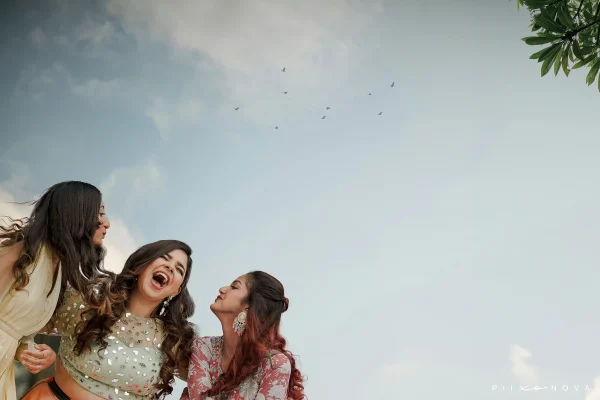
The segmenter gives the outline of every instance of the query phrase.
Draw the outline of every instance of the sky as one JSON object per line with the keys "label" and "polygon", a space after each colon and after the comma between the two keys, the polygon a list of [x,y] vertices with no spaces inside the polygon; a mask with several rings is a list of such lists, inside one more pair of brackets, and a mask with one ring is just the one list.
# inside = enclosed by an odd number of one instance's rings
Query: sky
{"label": "sky", "polygon": [[[106,239],[108,268],[118,272],[127,256],[139,246],[158,239],[177,238],[193,246],[194,269],[190,285],[197,308],[192,320],[204,335],[220,335],[220,324],[208,308],[219,288],[249,270],[265,270],[282,281],[291,307],[283,316],[282,331],[305,376],[308,399],[400,399],[433,400],[529,399],[600,400],[600,358],[598,313],[597,228],[600,222],[597,117],[600,98],[595,85],[585,86],[584,69],[565,76],[540,78],[540,66],[528,56],[537,50],[519,40],[528,34],[529,14],[508,1],[440,0],[421,2],[373,0],[284,0],[139,2],[54,0],[45,2],[21,1],[3,9],[0,40],[0,215],[28,212],[8,202],[31,200],[52,184],[65,180],[83,180],[100,186],[112,224]],[[172,399],[178,398],[185,384],[178,382]],[[525,391],[536,385],[547,389]]]}

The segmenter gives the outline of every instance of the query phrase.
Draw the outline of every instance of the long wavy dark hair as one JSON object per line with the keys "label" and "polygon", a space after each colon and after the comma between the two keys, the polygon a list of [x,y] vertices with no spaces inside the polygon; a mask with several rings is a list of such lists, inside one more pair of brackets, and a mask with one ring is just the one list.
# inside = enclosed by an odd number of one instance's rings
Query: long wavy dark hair
{"label": "long wavy dark hair", "polygon": [[248,304],[246,324],[246,329],[237,348],[226,372],[222,374],[212,388],[205,393],[209,396],[214,396],[234,390],[250,375],[257,371],[269,350],[277,350],[283,354],[289,359],[291,366],[291,373],[287,395],[289,399],[300,400],[305,398],[302,373],[297,369],[293,354],[286,349],[286,340],[280,335],[279,331],[282,313],[288,310],[289,301],[284,294],[284,288],[281,282],[266,272],[256,271],[247,273],[248,295],[244,302]]}
{"label": "long wavy dark hair", "polygon": [[93,307],[83,313],[83,319],[77,327],[76,344],[73,351],[78,355],[86,351],[91,351],[91,345],[96,342],[103,351],[108,345],[106,338],[111,332],[111,328],[125,312],[129,297],[136,284],[136,279],[141,275],[145,268],[158,258],[178,249],[184,251],[188,257],[188,264],[180,293],[169,302],[167,312],[160,316],[158,310],[160,306],[152,313],[151,317],[162,320],[163,324],[164,337],[161,346],[164,360],[159,373],[160,378],[155,385],[158,390],[157,397],[161,397],[172,393],[175,373],[186,378],[192,345],[195,334],[194,327],[188,320],[193,314],[195,307],[187,286],[192,269],[192,249],[185,243],[175,240],[162,240],[142,246],[132,254],[128,258],[121,273],[117,275],[112,275],[108,285],[104,286],[103,292],[111,306],[109,312],[105,312]]}
{"label": "long wavy dark hair", "polygon": [[[62,301],[67,282],[84,295],[87,303],[98,304],[96,298],[88,288],[90,283],[86,277],[93,279],[103,269],[104,249],[94,244],[93,237],[100,225],[99,214],[102,201],[101,192],[94,186],[88,183],[76,181],[66,181],[54,185],[45,191],[38,200],[29,203],[34,206],[29,218],[14,219],[7,215],[8,225],[0,224],[0,246],[7,247],[23,242],[23,249],[12,270],[15,280],[12,289],[18,291],[24,290],[28,284],[30,275],[27,269],[37,258],[42,247],[48,245],[61,262],[62,275],[61,290],[58,303]],[[54,276],[49,295],[57,283],[57,270]],[[82,276],[81,271],[87,276]]]}

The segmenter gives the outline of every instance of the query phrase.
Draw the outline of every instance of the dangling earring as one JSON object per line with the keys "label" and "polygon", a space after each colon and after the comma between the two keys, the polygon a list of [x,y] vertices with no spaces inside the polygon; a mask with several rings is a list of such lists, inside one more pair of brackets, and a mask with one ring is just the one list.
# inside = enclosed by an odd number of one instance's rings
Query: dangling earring
{"label": "dangling earring", "polygon": [[235,318],[233,324],[233,328],[235,332],[236,332],[238,336],[242,336],[242,335],[246,328],[246,319],[247,315],[246,312],[242,311]]}
{"label": "dangling earring", "polygon": [[161,316],[165,313],[166,307],[168,307],[170,300],[172,300],[173,296],[168,297],[163,303],[163,305],[161,311],[159,313],[160,317]]}

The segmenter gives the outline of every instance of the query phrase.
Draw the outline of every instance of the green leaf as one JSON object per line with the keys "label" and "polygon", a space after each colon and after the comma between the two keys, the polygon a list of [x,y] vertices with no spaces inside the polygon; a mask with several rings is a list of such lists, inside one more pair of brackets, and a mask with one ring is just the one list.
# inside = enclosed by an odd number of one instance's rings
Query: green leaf
{"label": "green leaf", "polygon": [[550,32],[563,33],[566,31],[566,27],[562,26],[544,15],[545,14],[541,14],[537,17],[536,22],[536,24],[542,27],[548,31]]}
{"label": "green leaf", "polygon": [[532,54],[530,57],[530,59],[537,59],[546,51],[552,46],[547,47],[549,48],[545,48],[537,52]]}
{"label": "green leaf", "polygon": [[542,78],[544,76],[549,72],[551,67],[555,60],[557,54],[560,47],[557,47],[556,49],[552,51],[551,56],[548,57],[544,62],[542,66],[541,73]]}
{"label": "green leaf", "polygon": [[543,37],[539,37],[537,36],[535,37],[527,37],[522,39],[526,44],[531,45],[539,45],[549,43],[554,41],[555,40],[560,39],[560,36]]}
{"label": "green leaf", "polygon": [[570,43],[569,52],[569,58],[571,62],[574,62],[573,51],[572,47],[572,43]]}
{"label": "green leaf", "polygon": [[562,24],[568,28],[570,31],[573,27],[573,18],[570,13],[569,10],[568,3],[565,2],[563,6],[559,9],[558,17]]}
{"label": "green leaf", "polygon": [[586,84],[591,85],[594,81],[596,77],[596,76],[600,70],[600,58],[598,58],[591,68],[586,78]]}
{"label": "green leaf", "polygon": [[[559,8],[558,4],[555,1],[554,4],[545,8],[543,11],[548,13],[548,15],[550,18],[550,19],[554,21],[556,19]],[[558,22],[557,23],[558,25],[562,25]]]}
{"label": "green leaf", "polygon": [[583,60],[584,58],[583,54],[581,52],[579,45],[578,40],[574,40],[573,45],[573,50],[574,54],[578,59]]}
{"label": "green leaf", "polygon": [[545,60],[553,54],[553,52],[557,50],[557,48],[561,46],[561,43],[556,43],[545,49],[545,51],[539,56],[538,61],[539,62],[541,62]]}
{"label": "green leaf", "polygon": [[578,62],[574,65],[573,65],[572,69],[576,69],[581,68],[581,67],[586,65],[587,64],[595,58],[595,55],[591,55]]}
{"label": "green leaf", "polygon": [[570,44],[568,44],[563,53],[561,62],[563,71],[565,75],[565,76],[569,77],[570,70],[568,69],[568,65],[570,50]]}
{"label": "green leaf", "polygon": [[595,50],[595,47],[585,46],[580,48],[581,54],[585,56],[586,55],[590,54],[591,52]]}
{"label": "green leaf", "polygon": [[555,58],[554,67],[554,73],[556,77],[560,69],[563,50],[563,49],[564,48],[560,47]]}
{"label": "green leaf", "polygon": [[556,33],[541,31],[543,32],[539,32],[536,34],[540,37],[561,37],[563,36],[557,35],[556,34]]}

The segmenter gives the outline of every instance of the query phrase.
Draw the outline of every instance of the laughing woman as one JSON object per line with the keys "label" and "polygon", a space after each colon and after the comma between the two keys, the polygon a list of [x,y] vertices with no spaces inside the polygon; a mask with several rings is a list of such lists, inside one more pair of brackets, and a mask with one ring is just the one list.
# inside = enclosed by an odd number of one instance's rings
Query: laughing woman
{"label": "laughing woman", "polygon": [[265,272],[255,271],[239,277],[230,285],[221,288],[215,302],[209,307],[222,323],[223,335],[218,337],[200,337],[195,340],[189,367],[188,386],[181,399],[200,400],[216,399],[229,400],[300,400],[305,398],[302,375],[296,367],[294,358],[286,348],[286,340],[278,333],[282,314],[288,309],[289,301],[284,295],[284,287],[278,280]]}
{"label": "laughing woman", "polygon": [[[104,399],[151,399],[171,393],[175,375],[186,378],[194,332],[193,325],[186,320],[194,313],[194,304],[187,287],[192,265],[191,250],[187,244],[173,240],[163,240],[143,246],[129,257],[122,271],[109,286],[103,288],[110,300],[111,312],[103,314],[83,302],[80,294],[70,288],[66,291],[66,300],[51,321],[49,331],[62,336],[54,377],[37,383],[22,400],[69,399],[95,400]],[[27,350],[22,357],[29,356]]]}
{"label": "laughing woman", "polygon": [[[13,362],[20,342],[33,342],[33,337],[49,320],[58,304],[62,304],[67,280],[78,290],[90,294],[86,297],[90,303],[95,301],[95,296],[87,291],[88,281],[100,272],[104,255],[102,245],[103,239],[110,224],[104,212],[101,192],[94,186],[84,182],[70,181],[56,184],[45,191],[35,203],[30,217],[19,220],[8,218],[10,224],[0,226],[0,400],[15,400],[16,396]],[[53,353],[47,345],[38,345],[35,353],[45,363]]]}

